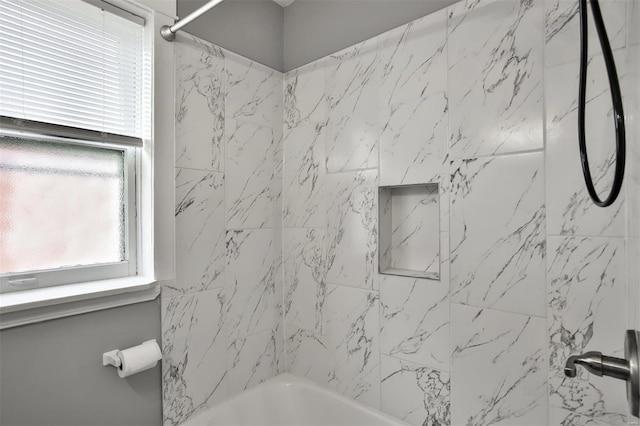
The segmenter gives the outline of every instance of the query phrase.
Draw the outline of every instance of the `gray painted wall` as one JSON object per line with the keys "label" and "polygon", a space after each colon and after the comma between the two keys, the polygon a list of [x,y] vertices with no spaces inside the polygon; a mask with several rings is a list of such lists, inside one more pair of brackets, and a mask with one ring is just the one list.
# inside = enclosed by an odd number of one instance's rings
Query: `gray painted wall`
{"label": "gray painted wall", "polygon": [[[455,3],[456,0],[298,0],[284,9],[271,0],[226,0],[206,14],[185,27],[185,31],[279,71],[288,71],[355,44]],[[178,16],[183,17],[204,4],[206,0],[178,0]]]}
{"label": "gray painted wall", "polygon": [[[226,0],[204,15],[185,27],[185,31],[217,45],[279,71],[283,70],[283,32],[284,26],[283,19],[284,15],[282,7],[270,0]],[[205,4],[206,0],[178,0],[178,16],[183,17]]]}
{"label": "gray painted wall", "polygon": [[161,374],[160,365],[125,379],[119,379],[114,367],[102,367],[102,352],[118,348],[126,348],[154,338],[160,342],[160,298],[152,301],[7,329],[0,332],[0,425],[84,425],[158,425],[162,424]]}
{"label": "gray painted wall", "polygon": [[458,0],[298,0],[284,9],[284,69],[288,71],[358,43],[453,4]]}

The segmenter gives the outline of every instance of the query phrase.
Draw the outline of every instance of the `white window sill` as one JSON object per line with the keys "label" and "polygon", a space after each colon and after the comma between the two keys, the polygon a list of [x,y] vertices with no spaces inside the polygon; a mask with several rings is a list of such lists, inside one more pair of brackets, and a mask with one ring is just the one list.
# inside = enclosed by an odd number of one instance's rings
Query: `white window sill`
{"label": "white window sill", "polygon": [[155,299],[160,294],[160,287],[154,279],[147,277],[129,277],[123,278],[57,286],[6,293],[0,295],[0,330],[7,328],[74,315],[126,305]]}

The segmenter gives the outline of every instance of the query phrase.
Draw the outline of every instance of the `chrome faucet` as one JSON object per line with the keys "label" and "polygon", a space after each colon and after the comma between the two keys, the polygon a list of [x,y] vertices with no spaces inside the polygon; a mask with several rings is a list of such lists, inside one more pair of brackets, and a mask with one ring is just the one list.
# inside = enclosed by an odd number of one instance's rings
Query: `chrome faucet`
{"label": "chrome faucet", "polygon": [[577,376],[577,365],[581,365],[591,373],[600,376],[607,376],[627,381],[630,376],[630,371],[629,360],[606,356],[599,352],[592,351],[579,355],[570,356],[567,361],[564,370],[566,376],[572,378]]}
{"label": "chrome faucet", "polygon": [[627,398],[632,416],[640,417],[640,373],[638,343],[640,340],[640,332],[633,330],[627,330],[625,341],[625,359],[606,356],[600,352],[592,351],[579,355],[570,356],[567,360],[564,369],[565,376],[571,378],[575,378],[577,374],[577,366],[581,365],[591,373],[600,376],[609,376],[626,382],[627,392]]}

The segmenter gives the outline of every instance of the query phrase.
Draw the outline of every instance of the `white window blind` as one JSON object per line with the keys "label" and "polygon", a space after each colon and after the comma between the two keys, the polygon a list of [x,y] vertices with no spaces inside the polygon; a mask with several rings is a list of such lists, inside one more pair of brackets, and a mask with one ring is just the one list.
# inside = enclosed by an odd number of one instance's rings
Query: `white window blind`
{"label": "white window blind", "polygon": [[23,120],[62,126],[67,130],[84,129],[105,134],[120,135],[142,141],[144,120],[143,101],[143,25],[79,0],[0,0],[0,115],[6,128],[8,116],[18,125]]}

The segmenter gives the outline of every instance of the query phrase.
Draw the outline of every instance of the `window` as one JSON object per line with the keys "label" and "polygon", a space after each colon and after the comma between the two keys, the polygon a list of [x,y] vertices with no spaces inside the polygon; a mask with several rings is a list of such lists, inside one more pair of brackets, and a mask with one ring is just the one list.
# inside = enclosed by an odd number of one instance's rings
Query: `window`
{"label": "window", "polygon": [[81,0],[1,0],[0,5],[0,173],[0,292],[136,275],[138,268],[138,168],[141,147],[149,132],[148,60],[143,43],[144,20],[102,2],[99,7]]}

